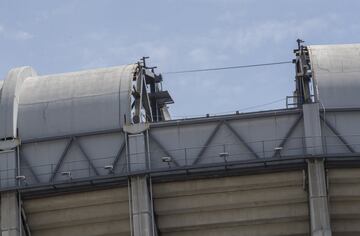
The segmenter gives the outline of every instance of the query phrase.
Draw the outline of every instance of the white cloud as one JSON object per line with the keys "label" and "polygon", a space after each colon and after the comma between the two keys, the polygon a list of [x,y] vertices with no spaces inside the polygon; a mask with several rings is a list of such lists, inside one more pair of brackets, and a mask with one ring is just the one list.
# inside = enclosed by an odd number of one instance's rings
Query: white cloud
{"label": "white cloud", "polygon": [[15,39],[18,40],[28,40],[33,38],[34,36],[31,34],[27,32],[23,31],[17,31],[11,36]]}
{"label": "white cloud", "polygon": [[31,33],[25,31],[13,29],[5,28],[4,26],[0,25],[0,37],[7,39],[17,40],[19,41],[23,41],[31,39],[34,37]]}

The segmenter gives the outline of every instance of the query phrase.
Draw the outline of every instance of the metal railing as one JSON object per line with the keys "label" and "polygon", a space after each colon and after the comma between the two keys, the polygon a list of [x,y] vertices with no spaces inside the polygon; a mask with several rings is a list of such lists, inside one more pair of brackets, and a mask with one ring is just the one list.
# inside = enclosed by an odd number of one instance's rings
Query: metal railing
{"label": "metal railing", "polygon": [[[129,154],[124,153],[116,166],[112,166],[115,155],[111,156],[92,158],[93,165],[97,171],[93,169],[88,160],[64,161],[60,169],[55,172],[55,166],[59,163],[53,163],[21,167],[20,170],[3,167],[0,170],[0,189],[5,189],[14,187],[35,186],[41,184],[47,184],[66,183],[74,181],[103,177],[124,176],[124,177],[141,173],[150,172],[155,173],[187,168],[192,169],[202,165],[225,166],[240,162],[244,163],[257,161],[276,160],[284,160],[290,157],[298,156],[305,156],[310,153],[325,154],[336,154],[340,155],[354,152],[360,154],[360,135],[350,135],[342,136],[342,139],[348,141],[348,143],[343,143],[338,136],[333,136],[311,137],[300,137],[288,138],[283,146],[279,146],[284,139],[264,140],[245,143],[252,149],[248,150],[244,144],[240,143],[218,143],[207,146],[187,147],[167,150],[157,149],[151,149],[150,152],[145,152]],[[315,143],[318,141],[323,144],[314,146],[304,145],[307,143]],[[135,159],[140,161],[132,161]],[[348,147],[351,146],[351,151]]]}

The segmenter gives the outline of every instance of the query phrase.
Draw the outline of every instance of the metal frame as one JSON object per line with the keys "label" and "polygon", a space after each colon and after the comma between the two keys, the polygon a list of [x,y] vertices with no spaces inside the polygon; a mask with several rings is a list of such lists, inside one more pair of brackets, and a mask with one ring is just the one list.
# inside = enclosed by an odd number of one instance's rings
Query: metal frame
{"label": "metal frame", "polygon": [[294,114],[298,114],[302,112],[302,110],[297,108],[291,109],[276,109],[267,111],[255,112],[251,112],[235,114],[225,115],[218,115],[206,117],[191,118],[174,120],[158,122],[150,124],[150,128],[166,127],[171,126],[187,125],[198,124],[213,122],[237,120],[248,119],[258,118],[262,118],[276,116],[282,116]]}
{"label": "metal frame", "polygon": [[31,232],[27,219],[26,213],[23,207],[21,205],[21,221],[24,228],[25,234],[27,236],[31,236]]}
{"label": "metal frame", "polygon": [[126,144],[125,140],[124,140],[119,149],[119,151],[118,151],[116,156],[112,164],[113,168],[113,170],[114,172],[117,166],[118,161],[119,162],[121,155],[125,149]]}
{"label": "metal frame", "polygon": [[202,148],[198,154],[196,158],[193,162],[192,164],[194,165],[198,163],[201,159],[201,158],[204,153],[215,136],[219,130],[222,125],[223,125],[224,121],[222,121],[218,123],[209,136],[206,141]]}
{"label": "metal frame", "polygon": [[227,121],[228,120],[223,120],[218,123],[212,132],[207,139],[196,158],[192,164],[198,164],[201,160],[202,157],[209,145],[220,129],[221,126],[224,125],[228,128],[233,135],[239,140],[241,144],[243,144],[248,151],[256,158],[254,159],[260,159],[260,157],[254,150],[244,139]]}
{"label": "metal frame", "polygon": [[[292,125],[287,132],[283,138],[281,142],[278,146],[280,147],[284,147],[284,146],[298,125],[302,119],[303,117],[303,115],[302,112]],[[281,154],[281,150],[280,149],[276,149],[272,157],[273,159]]]}
{"label": "metal frame", "polygon": [[23,152],[21,152],[20,157],[20,161],[24,163],[26,166],[26,167],[30,172],[34,179],[36,183],[39,183],[40,181],[38,177],[35,173],[33,169],[29,164],[28,160],[27,160],[26,156],[24,156]]}
{"label": "metal frame", "polygon": [[90,166],[94,172],[97,177],[99,174],[99,173],[96,168],[93,164],[92,161],[88,155],[85,151],[81,144],[75,136],[73,139],[75,143],[79,148],[84,157],[86,158]]}
{"label": "metal frame", "polygon": [[229,123],[225,121],[224,123],[228,128],[237,138],[248,150],[249,151],[253,154],[256,159],[260,159],[260,157],[252,148],[249,144],[245,142],[245,141],[242,137]]}
{"label": "metal frame", "polygon": [[47,137],[36,138],[32,138],[23,140],[21,140],[21,144],[29,144],[33,143],[46,142],[58,140],[69,139],[76,137],[77,138],[89,136],[107,134],[120,133],[124,132],[122,128],[116,128],[118,129],[113,129],[101,130],[89,132],[78,133],[69,135],[63,135]]}
{"label": "metal frame", "polygon": [[55,178],[57,173],[62,165],[63,162],[72,144],[74,139],[72,138],[70,138],[70,139],[66,145],[66,146],[60,157],[60,158],[56,165],[54,170],[53,171],[53,172],[50,177],[49,182],[53,182]]}
{"label": "metal frame", "polygon": [[[158,146],[165,154],[166,155],[170,157],[172,156],[164,147],[156,138],[153,134],[152,135],[150,131],[149,134],[149,139],[155,142]],[[176,166],[180,166],[178,162],[174,159],[172,159],[172,161],[175,165]]]}
{"label": "metal frame", "polygon": [[[214,122],[219,122],[208,138],[207,143],[209,144],[216,135],[222,124],[225,124],[242,144],[247,144],[242,136],[233,128],[229,122],[233,120],[237,120],[255,118],[259,118],[283,115],[290,115],[299,114],[299,116],[289,129],[279,145],[284,146],[289,139],[299,123],[300,123],[302,116],[301,110],[297,109],[293,109],[291,110],[276,110],[264,112],[260,112],[235,115],[227,115],[215,117],[204,118],[173,121],[166,122],[161,122],[150,124],[150,127],[154,128],[159,127],[199,124]],[[55,182],[56,174],[60,169],[72,145],[76,138],[95,135],[123,133],[122,129],[117,129],[104,130],[74,134],[73,136],[66,135],[44,138],[23,140],[22,144],[28,144],[42,142],[46,142],[65,139],[67,141],[66,145],[57,162],[54,170],[52,170],[49,182],[44,183],[40,183],[35,171],[29,164],[25,156],[21,156],[25,166],[29,167],[29,171],[34,177],[35,184],[31,183],[31,186],[36,186],[39,184],[51,185]],[[349,150],[351,153],[355,153],[356,151],[340,134],[322,115],[321,118],[324,122],[324,123],[339,139]],[[121,160],[121,156],[126,148],[126,144],[122,142],[113,162],[113,167],[116,168],[117,163]],[[150,131],[149,134],[149,138],[156,143],[161,150],[167,155],[171,156],[170,152],[162,144]],[[355,111],[359,113],[360,109],[342,109],[337,109],[326,110],[328,112],[350,112]],[[84,155],[87,160],[91,160],[80,143],[80,150]],[[170,168],[172,170],[180,167],[178,160],[173,159],[174,166]],[[196,164],[195,169],[202,165],[198,160],[193,164]],[[204,145],[201,155],[203,155],[208,145]],[[99,178],[96,176],[90,176],[88,180]],[[254,150],[251,151],[251,147],[247,146],[249,151],[256,154]],[[277,153],[271,157],[276,158],[280,152],[279,150],[277,155]],[[127,173],[126,176],[136,174],[132,172],[133,173]],[[168,167],[166,171],[171,171]],[[157,169],[152,173],[156,173],[158,169]],[[341,156],[341,154],[337,154],[337,156]],[[215,164],[222,164],[221,162]],[[115,175],[113,173],[110,177]],[[281,157],[282,159],[287,157]]]}
{"label": "metal frame", "polygon": [[337,130],[335,127],[330,124],[330,122],[329,122],[325,119],[323,115],[320,115],[321,120],[323,121],[326,126],[327,127],[332,131],[347,148],[351,153],[356,153],[356,152],[351,146],[343,137]]}
{"label": "metal frame", "polygon": [[289,166],[295,168],[304,167],[307,161],[313,159],[325,159],[327,168],[338,167],[331,164],[333,162],[337,163],[341,159],[344,167],[353,166],[355,162],[360,167],[360,154],[355,154],[343,153],[345,154],[321,155],[303,155],[291,157],[248,160],[206,164],[202,164],[190,166],[182,166],[170,169],[165,168],[154,170],[147,170],[129,173],[130,174],[118,174],[88,178],[76,179],[69,182],[40,183],[36,185],[30,186],[12,187],[1,189],[0,192],[10,191],[18,189],[24,193],[37,191],[41,190],[46,191],[60,191],[60,189],[70,189],[74,186],[78,192],[80,186],[88,186],[92,188],[96,187],[107,186],[110,184],[125,185],[130,176],[143,175],[150,175],[155,180],[160,179],[164,181],[169,178],[176,178],[185,179],[189,178],[189,173],[194,177],[198,176],[209,175],[214,177],[223,174],[227,171],[236,171],[236,174],[248,174],[254,172],[259,174],[259,168],[263,170],[274,171],[283,170],[281,169],[289,170]]}

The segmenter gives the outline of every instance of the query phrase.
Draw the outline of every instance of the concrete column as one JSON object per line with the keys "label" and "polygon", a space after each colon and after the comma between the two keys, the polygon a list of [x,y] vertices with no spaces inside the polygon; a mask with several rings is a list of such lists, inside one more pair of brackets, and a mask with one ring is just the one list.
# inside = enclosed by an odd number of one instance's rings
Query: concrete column
{"label": "concrete column", "polygon": [[[310,213],[311,233],[312,236],[331,236],[330,216],[329,215],[327,190],[324,163],[324,159],[314,159],[308,161],[309,208]],[[319,103],[314,103],[312,104],[304,104],[303,106],[304,128],[305,142],[306,154],[319,155],[323,154],[323,148],[321,128],[319,109]]]}
{"label": "concrete column", "polygon": [[134,134],[128,135],[128,149],[129,155],[128,159],[129,163],[129,170],[132,171],[139,171],[146,170],[147,168],[147,164],[146,155],[147,157],[146,149],[145,138],[144,134],[140,133],[142,134]]}
{"label": "concrete column", "polygon": [[331,230],[329,212],[328,205],[328,201],[326,181],[324,165],[324,161],[325,160],[321,159],[308,160],[308,170],[309,192],[309,200],[310,212],[312,235],[315,236],[332,236]]}
{"label": "concrete column", "polygon": [[318,103],[315,103],[311,104],[304,104],[303,107],[304,127],[304,131],[306,150],[307,154],[317,155],[319,154],[323,154],[323,149],[322,136],[320,118],[319,108],[320,108]]}
{"label": "concrete column", "polygon": [[20,225],[19,208],[18,203],[17,192],[5,192],[1,193],[1,236],[20,236]]}
{"label": "concrete column", "polygon": [[132,199],[131,204],[132,210],[133,236],[153,236],[153,225],[151,201],[149,194],[149,190],[146,177],[144,176],[136,176],[131,178],[131,193]]}
{"label": "concrete column", "polygon": [[[130,189],[132,225],[133,236],[155,236],[153,213],[152,200],[150,194],[151,192],[148,185],[147,176],[145,175],[139,175],[130,177]],[[146,145],[145,137],[144,133],[139,133],[137,134],[128,134],[128,156],[129,168],[130,172],[133,171],[140,171],[148,169],[147,154],[148,156]]]}

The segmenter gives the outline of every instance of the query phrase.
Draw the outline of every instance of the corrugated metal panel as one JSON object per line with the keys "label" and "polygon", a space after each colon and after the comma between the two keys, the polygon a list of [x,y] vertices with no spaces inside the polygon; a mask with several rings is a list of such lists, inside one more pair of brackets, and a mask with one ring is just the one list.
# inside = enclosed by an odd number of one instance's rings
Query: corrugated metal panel
{"label": "corrugated metal panel", "polygon": [[360,97],[359,93],[360,87],[360,44],[345,44],[343,45],[320,45],[308,46],[312,68],[313,77],[315,82],[314,86],[316,91],[315,93],[317,98],[327,108],[339,108],[360,107]]}
{"label": "corrugated metal panel", "polygon": [[77,236],[81,235],[92,236],[123,235],[130,235],[129,212],[129,208],[127,187],[106,190],[102,190],[64,195],[30,200],[24,202],[25,209],[29,225],[33,236]]}
{"label": "corrugated metal panel", "polygon": [[303,176],[301,171],[287,172],[211,179],[193,180],[188,181],[154,184],[154,192],[155,210],[157,217],[157,223],[162,235],[168,236],[203,235],[209,236],[216,235],[250,235],[254,236],[287,235],[309,235],[307,194],[303,188]]}
{"label": "corrugated metal panel", "polygon": [[334,236],[341,236],[360,235],[360,168],[350,168],[348,169],[331,169],[328,171],[329,183],[330,209],[332,230]]}
{"label": "corrugated metal panel", "polygon": [[137,65],[129,65],[109,68],[84,71],[71,73],[31,77],[25,80],[22,86],[19,105],[19,116],[18,121],[19,133],[22,139],[35,138],[101,130],[117,128],[121,127],[124,121],[124,114],[129,120],[130,110],[130,96],[133,73]]}

